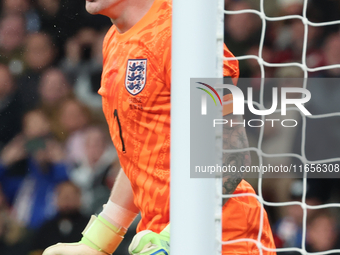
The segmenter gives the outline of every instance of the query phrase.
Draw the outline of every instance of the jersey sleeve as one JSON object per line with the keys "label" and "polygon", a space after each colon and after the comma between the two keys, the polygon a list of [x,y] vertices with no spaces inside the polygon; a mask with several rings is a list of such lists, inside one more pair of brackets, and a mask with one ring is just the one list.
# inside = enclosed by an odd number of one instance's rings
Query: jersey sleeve
{"label": "jersey sleeve", "polygon": [[[239,64],[237,59],[234,59],[230,60],[224,60],[223,65],[223,76],[226,77],[231,77],[233,81],[234,85],[236,86],[239,75]],[[229,58],[233,58],[234,56],[230,51],[224,43],[224,57]]]}
{"label": "jersey sleeve", "polygon": [[233,112],[233,103],[231,102],[233,99],[232,94],[228,94],[223,96],[223,101],[224,103],[229,102],[231,103],[224,104],[223,107],[223,116],[225,116]]}

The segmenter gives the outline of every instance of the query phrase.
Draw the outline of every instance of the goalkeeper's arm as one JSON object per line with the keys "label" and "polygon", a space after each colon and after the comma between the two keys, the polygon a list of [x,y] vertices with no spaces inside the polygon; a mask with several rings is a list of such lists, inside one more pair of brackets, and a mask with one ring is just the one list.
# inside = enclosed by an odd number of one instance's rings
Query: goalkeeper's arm
{"label": "goalkeeper's arm", "polygon": [[[245,129],[243,125],[243,117],[230,114],[223,117],[228,120],[227,124],[223,125],[223,149],[226,150],[238,149],[249,148],[248,141]],[[223,153],[223,165],[226,166],[230,165],[235,166],[238,171],[241,166],[247,166],[251,164],[251,160],[249,150],[244,152]],[[242,172],[237,171],[235,172],[227,172],[223,174],[223,194],[232,194],[235,190],[238,185],[242,180],[244,176]],[[224,199],[224,205],[228,199]],[[229,123],[234,123],[233,125],[229,125]]]}
{"label": "goalkeeper's arm", "polygon": [[83,232],[83,237],[81,241],[77,243],[67,244],[61,243],[51,246],[44,251],[43,255],[99,255],[112,254],[116,249],[122,240],[128,228],[137,215],[139,211],[133,202],[133,194],[130,182],[126,175],[121,169],[111,193],[108,203],[105,205],[103,210],[98,217],[92,216],[90,221]]}

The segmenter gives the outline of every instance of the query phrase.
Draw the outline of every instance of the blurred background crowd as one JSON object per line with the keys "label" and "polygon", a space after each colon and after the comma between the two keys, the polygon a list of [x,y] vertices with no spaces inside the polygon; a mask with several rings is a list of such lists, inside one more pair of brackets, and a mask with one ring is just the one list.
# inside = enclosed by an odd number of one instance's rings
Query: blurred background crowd
{"label": "blurred background crowd", "polygon": [[[109,18],[98,16],[92,16],[86,13],[83,0],[1,0],[0,13],[0,255],[26,254],[37,255],[48,246],[57,242],[73,242],[78,241],[90,215],[101,211],[102,205],[106,202],[120,167],[116,152],[112,144],[101,108],[101,99],[97,92],[100,86],[102,62],[101,46],[106,32],[111,25]],[[267,22],[262,58],[269,63],[302,62],[304,25],[298,18],[284,21]],[[225,43],[235,55],[258,55],[262,25],[260,17],[255,14],[239,14],[225,16]],[[338,117],[319,120],[307,120],[306,141],[306,156],[310,161],[340,156],[340,122]],[[310,68],[340,63],[340,25],[317,27],[309,26],[308,33],[306,64]],[[337,211],[332,209],[308,210],[306,247],[308,251],[322,251],[340,247]],[[301,247],[303,210],[299,205],[281,207],[267,207],[275,238],[277,247]],[[295,152],[301,155],[301,125],[293,129],[285,129],[280,126],[265,129],[262,151],[272,153]],[[300,179],[265,179],[263,187],[264,199],[272,202],[301,201],[302,184]],[[318,96],[307,105],[313,115],[340,111],[339,97],[340,85],[330,84],[314,85],[310,92]],[[307,189],[307,204],[314,205],[340,201],[337,179],[310,179]],[[308,0],[307,17],[311,22],[326,22],[340,19],[340,0]],[[303,0],[264,0],[266,16],[302,15]],[[264,67],[267,78],[303,78],[303,71],[297,67],[286,67],[276,68]],[[241,78],[257,78],[261,76],[260,67],[256,60],[240,61]],[[225,0],[225,6],[227,10],[259,9],[259,0]],[[340,68],[308,73],[311,78],[340,78]],[[275,165],[289,164],[295,159],[281,158],[265,158],[263,162]],[[251,146],[257,147],[259,129],[247,129]],[[252,82],[253,90],[258,93],[260,89],[259,82]],[[123,246],[116,254],[126,254],[127,247]],[[299,114],[292,112],[290,118],[299,119]]]}

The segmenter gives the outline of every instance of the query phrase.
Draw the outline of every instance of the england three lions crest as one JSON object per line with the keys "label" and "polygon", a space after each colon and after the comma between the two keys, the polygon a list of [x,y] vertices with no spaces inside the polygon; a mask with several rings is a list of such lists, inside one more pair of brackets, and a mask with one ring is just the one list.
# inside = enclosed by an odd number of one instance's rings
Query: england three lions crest
{"label": "england three lions crest", "polygon": [[147,59],[129,59],[127,63],[127,67],[125,81],[125,86],[127,90],[130,94],[135,95],[139,94],[143,89],[146,83],[147,63]]}

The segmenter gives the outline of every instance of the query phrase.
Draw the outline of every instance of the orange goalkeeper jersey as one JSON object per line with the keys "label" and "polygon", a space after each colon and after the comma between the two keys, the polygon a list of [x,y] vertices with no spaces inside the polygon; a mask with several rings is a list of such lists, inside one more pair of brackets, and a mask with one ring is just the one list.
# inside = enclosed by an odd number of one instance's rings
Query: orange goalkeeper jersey
{"label": "orange goalkeeper jersey", "polygon": [[[135,205],[140,209],[142,218],[138,226],[137,231],[148,229],[159,233],[169,222],[170,168],[170,96],[171,74],[171,21],[172,9],[170,0],[155,0],[150,10],[141,20],[125,33],[119,33],[115,26],[111,27],[104,40],[103,51],[104,60],[103,65],[102,83],[99,92],[103,100],[103,110],[108,123],[112,140],[117,150],[121,165],[130,181],[134,194]],[[237,79],[239,73],[237,61],[224,61],[224,76],[229,76]],[[233,56],[225,46],[224,51],[225,56]],[[238,220],[243,220],[244,214],[240,213]]]}

